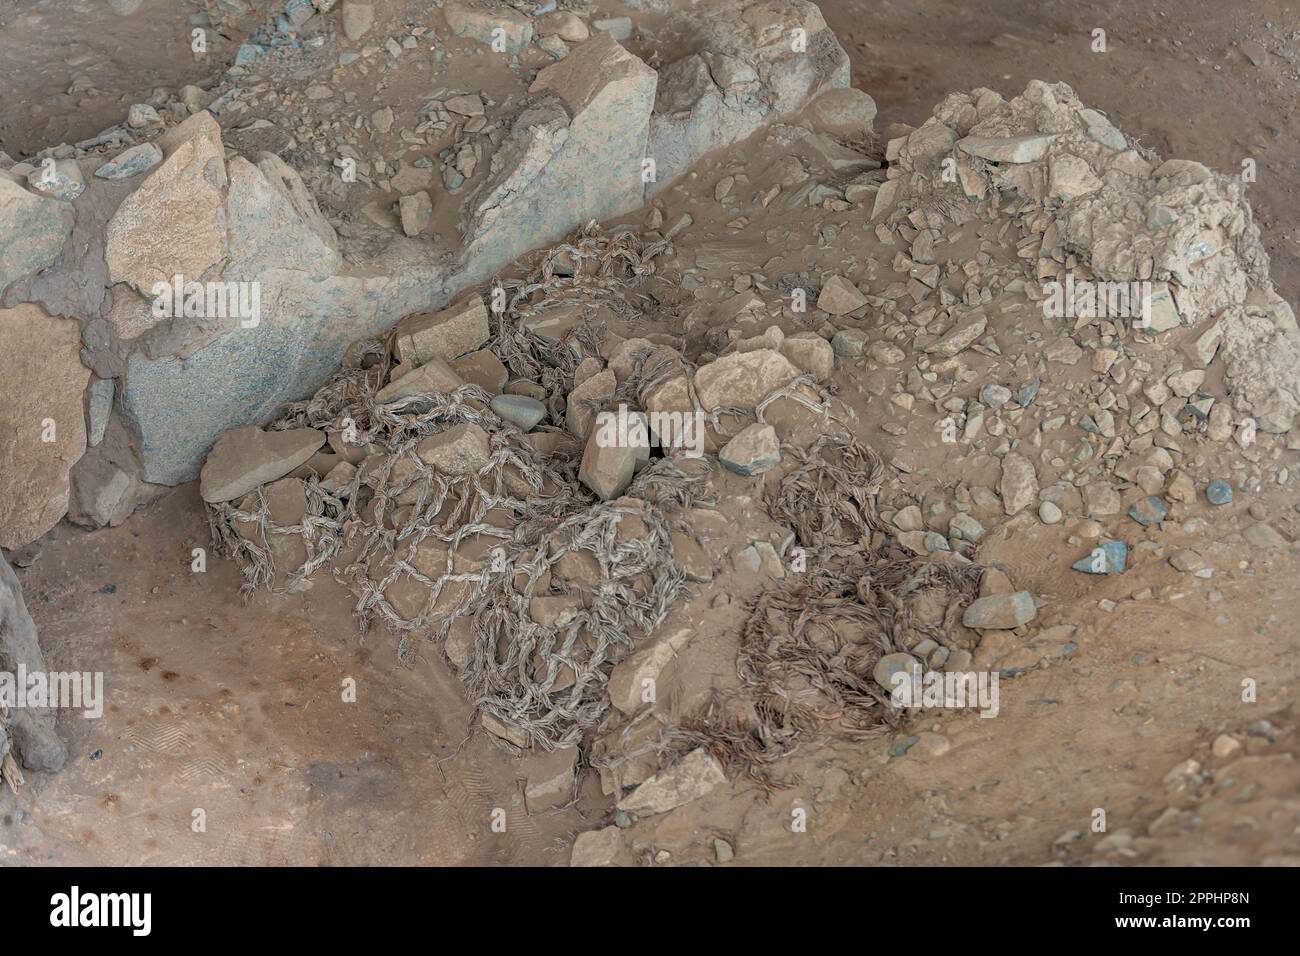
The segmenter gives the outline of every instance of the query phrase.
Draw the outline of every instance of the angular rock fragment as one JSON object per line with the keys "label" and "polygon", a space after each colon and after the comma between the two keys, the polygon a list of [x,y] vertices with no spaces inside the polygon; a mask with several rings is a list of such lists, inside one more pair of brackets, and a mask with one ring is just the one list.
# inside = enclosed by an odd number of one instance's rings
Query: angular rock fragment
{"label": "angular rock fragment", "polygon": [[570,867],[601,867],[632,864],[632,852],[625,844],[622,830],[616,826],[610,826],[599,830],[585,832],[578,835],[573,844],[570,860]]}
{"label": "angular rock fragment", "polygon": [[478,474],[490,462],[491,454],[488,435],[479,426],[467,423],[455,426],[427,437],[416,445],[416,453],[419,458],[445,475],[456,477]]}
{"label": "angular rock fragment", "polygon": [[558,239],[588,219],[604,220],[629,212],[643,203],[642,167],[656,82],[655,72],[602,33],[573,48],[566,58],[541,70],[529,91],[538,99],[521,114],[493,159],[489,175],[471,198],[463,222],[466,241],[464,260],[472,277],[486,277],[497,263],[508,262],[529,250]]}
{"label": "angular rock fragment", "polygon": [[197,113],[169,133],[174,144],[163,163],[153,170],[140,187],[123,201],[107,226],[105,256],[112,282],[126,282],[148,298],[156,283],[170,283],[177,273],[188,281],[201,279],[227,253],[227,224],[224,191],[228,181],[219,128],[210,113]]}
{"label": "angular rock fragment", "polygon": [[682,629],[656,640],[648,646],[639,648],[634,654],[617,664],[611,674],[608,687],[611,704],[625,714],[631,715],[658,697],[658,689],[654,686],[665,669],[687,644],[692,636],[692,630]]}
{"label": "angular rock fragment", "polygon": [[0,293],[20,277],[48,266],[58,257],[71,230],[73,209],[69,203],[30,192],[17,183],[0,175]]}
{"label": "angular rock fragment", "polygon": [[963,626],[975,629],[1013,629],[1031,621],[1036,617],[1037,608],[1031,592],[1019,591],[1008,594],[997,594],[979,598],[972,602],[964,611],[962,620]]}
{"label": "angular rock fragment", "polygon": [[674,766],[657,774],[637,787],[632,793],[618,802],[619,809],[642,814],[663,813],[705,796],[727,781],[721,764],[706,749],[700,748],[690,753]]}
{"label": "angular rock fragment", "polygon": [[579,438],[586,438],[591,431],[596,419],[604,404],[614,396],[617,383],[615,374],[612,370],[606,369],[588,379],[570,391],[567,400],[565,424],[569,431]]}
{"label": "angular rock fragment", "polygon": [[957,141],[957,147],[970,154],[993,162],[1021,164],[1035,162],[1044,156],[1054,136],[1034,134],[1014,137],[988,137],[970,136]]}
{"label": "angular rock fragment", "polygon": [[739,431],[719,452],[719,459],[724,466],[735,473],[746,476],[758,475],[775,466],[780,460],[780,445],[775,429],[770,425],[754,423]]}
{"label": "angular rock fragment", "polygon": [[768,349],[760,349],[755,351],[725,355],[698,369],[695,376],[696,394],[702,407],[706,410],[731,406],[751,410],[768,395],[786,385],[799,376],[799,370],[781,353]]}
{"label": "angular rock fragment", "polygon": [[924,350],[928,353],[951,357],[956,355],[971,345],[983,335],[987,327],[987,317],[981,312],[977,311],[960,319],[954,327],[937,341]]}
{"label": "angular rock fragment", "polygon": [[832,315],[840,316],[848,314],[866,305],[867,299],[853,284],[843,277],[838,275],[830,277],[824,284],[817,300],[817,308]]}
{"label": "angular rock fragment", "polygon": [[375,397],[377,402],[386,403],[433,393],[446,395],[451,393],[465,383],[442,358],[433,355],[424,363],[391,382],[377,393]]}
{"label": "angular rock fragment", "polygon": [[1002,459],[1002,472],[999,490],[1005,512],[1009,515],[1014,515],[1033,504],[1037,499],[1039,491],[1037,476],[1033,463],[1019,454],[1009,453]]}
{"label": "angular rock fragment", "polygon": [[70,471],[86,451],[87,442],[83,395],[91,373],[79,359],[81,340],[75,321],[48,316],[38,305],[22,304],[13,309],[0,309],[0,439],[0,547],[17,549],[39,538],[62,519],[69,509]]}
{"label": "angular rock fragment", "polygon": [[200,475],[200,496],[209,503],[229,501],[244,495],[260,485],[276,481],[307,461],[324,444],[326,437],[323,432],[310,428],[264,431],[254,425],[226,432],[217,442],[209,454]]}
{"label": "angular rock fragment", "polygon": [[[37,631],[25,604],[18,580],[2,553],[0,553],[0,670],[12,676],[21,672],[30,675],[46,673],[46,665],[37,637]],[[51,772],[60,769],[67,760],[67,747],[55,732],[55,711],[50,707],[19,706],[7,708],[7,718],[0,726],[0,744],[8,744],[5,739],[7,730],[22,766],[31,770]]]}
{"label": "angular rock fragment", "polygon": [[490,335],[488,312],[481,296],[476,295],[436,313],[424,313],[406,317],[398,324],[394,346],[395,355],[402,364],[421,365],[436,357],[448,362],[481,348],[488,342]]}
{"label": "angular rock fragment", "polygon": [[126,150],[96,169],[94,175],[99,178],[111,180],[130,178],[148,171],[163,161],[163,153],[155,143],[144,143]]}
{"label": "angular rock fragment", "polygon": [[443,13],[453,34],[488,45],[501,44],[500,52],[517,55],[531,42],[533,34],[533,22],[531,18],[504,5],[490,5],[459,0],[453,0],[444,7]]}
{"label": "angular rock fragment", "polygon": [[605,501],[620,496],[633,479],[639,450],[631,445],[609,444],[603,443],[601,428],[593,429],[585,445],[578,476],[580,481]]}
{"label": "angular rock fragment", "polygon": [[499,395],[508,381],[509,373],[505,366],[490,349],[482,349],[460,357],[451,363],[452,371],[462,380],[467,383],[477,385],[482,388],[490,395]]}
{"label": "angular rock fragment", "polygon": [[538,813],[564,805],[572,799],[579,751],[577,747],[560,747],[552,751],[534,754],[521,762],[521,769],[525,776],[525,799],[529,814]]}

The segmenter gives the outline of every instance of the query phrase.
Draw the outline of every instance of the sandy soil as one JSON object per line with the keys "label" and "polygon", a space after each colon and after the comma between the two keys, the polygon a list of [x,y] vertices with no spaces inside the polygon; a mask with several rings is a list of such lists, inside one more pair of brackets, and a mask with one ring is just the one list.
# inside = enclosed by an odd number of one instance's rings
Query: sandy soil
{"label": "sandy soil", "polygon": [[[344,593],[328,586],[240,603],[234,566],[213,557],[202,575],[190,571],[190,549],[207,545],[207,526],[193,485],[177,489],[120,528],[92,532],[60,525],[20,577],[51,666],[104,671],[109,702],[104,719],[60,718],[72,757],[58,776],[34,775],[3,812],[0,859],[16,863],[564,863],[573,834],[608,821],[609,804],[590,783],[572,807],[537,817],[525,813],[516,763],[480,733],[468,736],[471,712],[456,678],[435,651],[409,670],[398,665],[390,635],[357,636]],[[727,839],[741,864],[986,864],[1068,862],[1255,863],[1297,859],[1293,704],[1300,682],[1295,647],[1297,548],[1262,557],[1234,534],[1247,519],[1243,501],[1212,516],[1214,582],[1197,582],[1154,559],[1101,584],[1067,570],[1065,531],[1032,523],[1003,529],[981,549],[981,560],[1003,565],[1018,585],[1051,597],[1053,619],[1079,624],[1067,656],[1044,647],[1022,674],[1003,683],[1000,719],[945,713],[908,729],[917,738],[903,756],[891,756],[897,737],[856,745],[828,740],[804,749],[791,764],[797,786],[770,796],[738,785],[731,799],[658,816],[638,837],[680,862],[710,862],[707,835]],[[1032,78],[1060,79],[1159,152],[1229,169],[1256,158],[1255,204],[1280,292],[1294,302],[1299,286],[1294,67],[1277,57],[1256,67],[1237,44],[1251,39],[1297,52],[1284,3],[1264,0],[1245,11],[1194,0],[1165,11],[1126,4],[828,0],[820,5],[854,61],[854,81],[878,100],[877,128],[921,121],[945,91],[990,86],[1010,96]],[[58,56],[16,41],[59,4],[0,2],[0,59],[27,65],[6,73],[0,145],[13,152],[97,132],[154,86],[195,82],[196,65],[185,46],[151,42],[148,68],[95,51],[94,85],[109,92],[79,103],[61,94],[83,25],[69,19]],[[680,614],[711,631],[696,676],[725,672],[736,613],[693,601]],[[844,400],[858,411],[864,439],[879,442],[880,408],[846,381]],[[1273,517],[1294,516],[1294,500],[1264,488],[1251,502]],[[1166,775],[1188,758],[1216,771],[1212,789],[1194,773]],[[1096,808],[1107,811],[1109,840],[1087,832]],[[1089,32],[1106,28],[1110,53],[1089,53]],[[791,809],[809,810],[808,833],[790,832]],[[1258,680],[1259,703],[1241,703],[1242,678]],[[1210,752],[1222,732],[1240,741],[1237,752]],[[345,678],[358,682],[357,704],[340,699]],[[505,811],[505,834],[491,827],[497,807]],[[194,832],[195,810],[203,810],[206,832]]]}

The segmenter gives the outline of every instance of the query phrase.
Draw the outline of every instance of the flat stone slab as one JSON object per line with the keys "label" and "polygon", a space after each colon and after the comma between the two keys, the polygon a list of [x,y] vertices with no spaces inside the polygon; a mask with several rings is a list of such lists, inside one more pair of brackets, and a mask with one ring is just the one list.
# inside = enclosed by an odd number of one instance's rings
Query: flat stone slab
{"label": "flat stone slab", "polygon": [[651,777],[618,803],[619,809],[646,814],[663,813],[705,796],[726,782],[725,774],[719,762],[704,749],[700,748],[690,753],[678,764]]}
{"label": "flat stone slab", "polygon": [[306,428],[267,432],[253,425],[227,432],[216,442],[200,473],[200,494],[204,501],[215,503],[233,500],[268,482],[276,481],[307,461],[325,443],[326,433],[314,429]]}

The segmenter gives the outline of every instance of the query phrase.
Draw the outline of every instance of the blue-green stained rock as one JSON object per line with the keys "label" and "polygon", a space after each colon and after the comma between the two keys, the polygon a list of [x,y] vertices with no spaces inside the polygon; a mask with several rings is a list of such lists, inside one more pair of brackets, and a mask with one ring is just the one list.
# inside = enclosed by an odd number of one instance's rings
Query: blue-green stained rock
{"label": "blue-green stained rock", "polygon": [[915,735],[911,735],[900,739],[891,746],[890,751],[890,755],[896,758],[904,756],[919,740],[919,736]]}
{"label": "blue-green stained rock", "polygon": [[335,372],[350,342],[386,330],[405,314],[436,309],[446,302],[445,277],[429,268],[414,274],[363,278],[338,276],[318,281],[301,272],[276,270],[261,276],[261,322],[256,328],[238,328],[238,320],[229,320],[230,330],[183,361],[172,357],[152,360],[137,352],[129,361],[121,406],[129,423],[138,432],[145,481],[173,486],[196,478],[209,449],[225,431],[239,426],[264,423],[278,416],[286,403],[307,398]]}
{"label": "blue-green stained rock", "polygon": [[1126,567],[1128,548],[1124,542],[1107,539],[1089,554],[1072,565],[1073,569],[1086,573],[1102,575],[1122,573]]}
{"label": "blue-green stained rock", "polygon": [[1217,479],[1209,483],[1206,492],[1207,498],[1211,504],[1218,505],[1225,505],[1231,503],[1233,499],[1233,489],[1225,480]]}
{"label": "blue-green stained rock", "polygon": [[71,230],[71,204],[32,192],[0,174],[0,293],[16,279],[48,266],[58,257]]}
{"label": "blue-green stained rock", "polygon": [[163,155],[158,146],[153,143],[145,143],[126,150],[113,159],[99,167],[94,174],[97,178],[113,180],[133,177],[147,171],[162,162]]}
{"label": "blue-green stained rock", "polygon": [[1168,514],[1170,507],[1160,496],[1149,496],[1134,503],[1129,511],[1129,515],[1141,525],[1148,526],[1162,522]]}
{"label": "blue-green stained rock", "polygon": [[529,431],[544,419],[547,412],[542,402],[527,396],[511,394],[499,394],[492,399],[490,406],[494,413],[525,431]]}
{"label": "blue-green stained rock", "polygon": [[72,159],[56,160],[45,160],[34,170],[28,174],[28,186],[35,191],[59,200],[70,201],[79,196],[85,189],[85,182],[79,163]]}

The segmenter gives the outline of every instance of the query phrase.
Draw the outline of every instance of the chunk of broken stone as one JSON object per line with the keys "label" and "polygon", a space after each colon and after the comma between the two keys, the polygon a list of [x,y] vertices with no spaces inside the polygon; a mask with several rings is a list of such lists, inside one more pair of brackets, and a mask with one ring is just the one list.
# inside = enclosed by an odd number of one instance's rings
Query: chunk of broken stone
{"label": "chunk of broken stone", "polygon": [[508,371],[496,354],[489,349],[481,349],[454,360],[451,364],[452,371],[464,382],[477,385],[482,388],[490,395],[497,395],[504,389],[509,377]]}
{"label": "chunk of broken stone", "polygon": [[867,335],[862,329],[845,329],[836,332],[831,341],[832,350],[835,354],[847,357],[855,357],[860,356],[865,352],[867,345]]}
{"label": "chunk of broken stone", "polygon": [[[0,657],[12,682],[15,674],[24,673],[29,676],[46,674],[46,663],[38,641],[37,630],[24,601],[19,582],[4,555],[0,552]],[[25,700],[24,706],[8,707],[3,730],[0,730],[0,742],[13,744],[13,753],[26,769],[54,772],[63,766],[67,757],[67,748],[55,730],[55,709],[48,707],[30,705],[35,701]]]}
{"label": "chunk of broken stone", "polygon": [[829,342],[818,333],[798,333],[798,334],[784,338],[780,345],[780,351],[799,369],[813,375],[819,380],[824,381],[830,379],[834,371],[834,349]]}
{"label": "chunk of broken stone", "polygon": [[1037,608],[1031,593],[1027,591],[1020,591],[1007,594],[997,594],[979,598],[972,602],[964,611],[962,622],[965,627],[976,629],[1013,629],[1031,621],[1036,617]]}
{"label": "chunk of broken stone", "polygon": [[958,320],[955,326],[937,341],[926,347],[925,351],[930,354],[937,354],[949,357],[956,355],[971,345],[985,333],[987,326],[987,319],[983,312],[976,311]]}
{"label": "chunk of broken stone", "polygon": [[679,629],[671,634],[655,639],[649,646],[640,648],[633,654],[617,664],[609,677],[608,690],[611,704],[624,714],[632,714],[641,709],[644,705],[657,699],[659,690],[655,685],[666,668],[689,641],[693,632],[688,629]]}
{"label": "chunk of broken stone", "polygon": [[[599,33],[572,49],[566,57],[540,70],[529,90],[536,98],[519,114],[492,160],[491,171],[463,214],[465,249],[463,257],[473,278],[487,278],[496,265],[558,239],[588,219],[606,220],[634,210],[645,201],[645,185],[637,173],[645,156],[656,84],[656,73],[604,33]],[[663,156],[651,153],[659,162],[659,177],[664,177]],[[500,6],[492,11],[492,19],[510,11]],[[625,176],[614,171],[629,169],[634,172]],[[594,169],[608,174],[592,175]]]}
{"label": "chunk of broken stone", "polygon": [[989,137],[969,136],[957,141],[958,148],[972,155],[997,163],[1013,163],[1017,164],[1035,162],[1043,157],[1054,137],[1050,135],[1035,134],[1012,137]]}
{"label": "chunk of broken stone", "polygon": [[1152,495],[1135,502],[1129,510],[1129,515],[1141,525],[1148,526],[1162,522],[1168,515],[1170,508],[1163,498],[1156,495]]}
{"label": "chunk of broken stone", "polygon": [[357,2],[353,0],[344,0],[341,13],[343,30],[347,39],[354,41],[360,39],[372,26],[374,19],[374,4]]}
{"label": "chunk of broken stone", "polygon": [[70,201],[78,197],[86,188],[83,174],[77,161],[72,159],[44,161],[28,174],[27,180],[30,187],[40,193],[64,201]]}
{"label": "chunk of broken stone", "polygon": [[521,761],[521,770],[525,777],[525,796],[528,812],[533,814],[564,805],[572,798],[578,754],[578,748],[573,746],[557,748],[549,752],[536,753]]}
{"label": "chunk of broken stone", "polygon": [[1177,570],[1188,573],[1195,573],[1202,570],[1207,566],[1203,557],[1196,552],[1189,549],[1180,549],[1172,554],[1169,559],[1169,563]]}
{"label": "chunk of broken stone", "polygon": [[1085,513],[1095,517],[1117,514],[1121,511],[1122,501],[1120,495],[1113,485],[1108,482],[1099,481],[1089,483],[1083,487],[1082,491]]}
{"label": "chunk of broken stone", "polygon": [[511,55],[520,53],[533,39],[533,22],[529,17],[504,5],[490,7],[474,5],[463,0],[454,0],[444,7],[444,16],[453,34],[489,45],[500,43],[505,48],[500,51]]}
{"label": "chunk of broken stone", "polygon": [[639,449],[629,444],[605,443],[601,428],[593,429],[587,440],[579,470],[579,480],[603,500],[609,500],[622,494],[631,482],[634,475]]}
{"label": "chunk of broken stone", "polygon": [[408,237],[415,237],[431,229],[433,217],[432,201],[428,192],[422,190],[415,193],[401,197],[399,201],[399,215],[404,234]]}
{"label": "chunk of broken stone", "polygon": [[476,295],[435,313],[422,313],[406,317],[398,323],[394,347],[396,357],[404,364],[421,365],[436,357],[450,362],[459,357],[482,348],[488,342],[490,335],[488,312],[481,296]]}
{"label": "chunk of broken stone", "polygon": [[478,474],[490,462],[491,454],[488,435],[481,427],[471,423],[464,423],[431,435],[416,445],[416,454],[423,461],[445,475],[456,477]]}
{"label": "chunk of broken stone", "polygon": [[587,438],[603,405],[614,396],[618,384],[614,371],[606,369],[590,377],[570,391],[567,401],[565,424],[569,431],[579,438]]}
{"label": "chunk of broken stone", "polygon": [[96,169],[94,175],[98,178],[113,180],[128,178],[138,175],[151,169],[163,161],[163,153],[155,143],[144,143],[126,150]]}
{"label": "chunk of broken stone", "polygon": [[18,277],[48,266],[57,258],[71,230],[73,207],[69,203],[30,192],[18,183],[0,175],[0,293]]}
{"label": "chunk of broken stone", "polygon": [[719,460],[727,469],[744,476],[758,475],[775,466],[780,460],[780,447],[775,429],[770,425],[756,423],[747,426],[734,436],[719,452]]}
{"label": "chunk of broken stone", "polygon": [[699,368],[695,376],[696,394],[702,407],[710,411],[716,408],[731,406],[752,410],[768,395],[788,384],[800,375],[799,371],[782,353],[769,349],[759,349],[752,351],[725,355]]}
{"label": "chunk of broken stone", "polygon": [[1122,573],[1126,568],[1128,549],[1127,544],[1121,541],[1106,539],[1088,555],[1073,564],[1072,568],[1086,573],[1100,575]]}
{"label": "chunk of broken stone", "polygon": [[1017,453],[1009,453],[1002,459],[1002,470],[999,490],[1005,512],[1009,515],[1014,515],[1032,504],[1037,499],[1039,490],[1036,470],[1032,462]]}
{"label": "chunk of broken stone", "polygon": [[434,356],[417,368],[412,369],[391,382],[376,394],[375,400],[380,403],[385,403],[427,394],[449,394],[465,384],[442,358]]}
{"label": "chunk of broken stone", "polygon": [[526,733],[522,728],[515,724],[507,722],[484,710],[481,716],[481,726],[495,737],[508,742],[519,748],[525,748],[528,744],[528,738]]}
{"label": "chunk of broken stone", "polygon": [[898,685],[899,679],[897,675],[902,674],[911,675],[919,662],[916,658],[909,654],[900,652],[883,655],[874,665],[872,673],[873,678],[881,688],[892,694]]}
{"label": "chunk of broken stone", "polygon": [[167,133],[176,144],[164,161],[118,206],[105,231],[105,259],[112,282],[127,282],[143,295],[150,296],[155,283],[170,282],[176,274],[189,278],[202,276],[227,254],[228,231],[224,190],[228,182],[220,128],[210,113],[201,111]]}
{"label": "chunk of broken stone", "polygon": [[622,830],[617,826],[611,826],[598,830],[580,833],[575,840],[571,852],[570,867],[602,867],[628,864],[632,863],[632,854],[625,844]]}
{"label": "chunk of broken stone", "polygon": [[1102,181],[1094,172],[1086,160],[1069,153],[1062,153],[1052,157],[1049,163],[1049,195],[1067,202],[1094,192],[1102,187]]}
{"label": "chunk of broken stone", "polygon": [[868,300],[852,283],[842,276],[836,275],[829,278],[824,284],[817,300],[817,308],[836,316],[848,314],[866,305]]}
{"label": "chunk of broken stone", "polygon": [[230,430],[222,435],[209,453],[200,474],[200,496],[205,502],[216,503],[233,500],[251,491],[260,485],[276,481],[307,461],[325,443],[326,433],[310,428],[264,431],[256,425]]}
{"label": "chunk of broken stone", "polygon": [[86,452],[87,438],[82,397],[91,374],[80,359],[81,338],[75,321],[49,315],[39,305],[23,303],[12,309],[0,309],[0,546],[16,550],[47,533],[68,511],[71,489],[70,471]]}
{"label": "chunk of broken stone", "polygon": [[691,752],[677,764],[656,774],[618,802],[619,809],[642,814],[664,813],[705,796],[726,782],[725,772],[718,760],[701,747]]}

